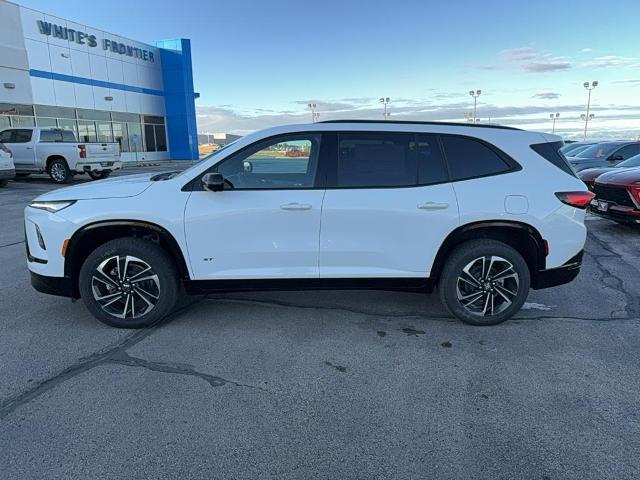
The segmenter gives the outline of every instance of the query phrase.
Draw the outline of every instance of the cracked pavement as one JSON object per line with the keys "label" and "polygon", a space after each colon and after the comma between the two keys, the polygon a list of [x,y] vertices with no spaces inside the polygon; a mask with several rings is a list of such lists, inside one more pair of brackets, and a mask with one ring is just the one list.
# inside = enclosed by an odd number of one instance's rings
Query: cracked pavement
{"label": "cracked pavement", "polygon": [[532,292],[523,310],[514,319],[496,327],[473,328],[448,317],[434,295],[365,291],[253,293],[214,295],[189,300],[168,319],[152,328],[133,332],[113,329],[96,322],[79,302],[39,294],[30,288],[24,260],[21,220],[23,206],[40,192],[56,188],[38,177],[12,182],[0,192],[0,379],[0,478],[5,479],[321,478],[628,479],[640,477],[640,250],[640,231],[591,217],[584,269],[574,284]]}

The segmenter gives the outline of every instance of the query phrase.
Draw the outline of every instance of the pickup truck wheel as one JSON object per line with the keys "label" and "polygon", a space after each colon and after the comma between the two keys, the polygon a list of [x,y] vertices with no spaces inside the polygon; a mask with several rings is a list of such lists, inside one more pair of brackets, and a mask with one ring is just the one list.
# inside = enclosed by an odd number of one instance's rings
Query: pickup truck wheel
{"label": "pickup truck wheel", "polygon": [[530,286],[530,273],[527,265],[522,256],[513,248],[502,242],[486,239],[465,242],[457,247],[450,255],[446,262],[439,281],[438,287],[440,298],[449,311],[460,320],[471,325],[494,325],[505,321],[519,311],[527,298]]}
{"label": "pickup truck wheel", "polygon": [[172,311],[178,298],[179,288],[178,275],[171,259],[161,247],[150,241],[137,238],[120,238],[105,243],[92,252],[81,267],[79,278],[79,289],[81,297],[89,311],[100,321],[111,326],[121,328],[140,328],[149,326],[159,321]]}
{"label": "pickup truck wheel", "polygon": [[68,183],[71,179],[73,177],[65,159],[57,158],[52,160],[48,168],[50,177],[53,181],[60,184]]}
{"label": "pickup truck wheel", "polygon": [[106,170],[104,171],[99,171],[101,172],[94,171],[90,171],[89,170],[88,175],[94,180],[104,179],[110,176],[111,172],[110,170]]}

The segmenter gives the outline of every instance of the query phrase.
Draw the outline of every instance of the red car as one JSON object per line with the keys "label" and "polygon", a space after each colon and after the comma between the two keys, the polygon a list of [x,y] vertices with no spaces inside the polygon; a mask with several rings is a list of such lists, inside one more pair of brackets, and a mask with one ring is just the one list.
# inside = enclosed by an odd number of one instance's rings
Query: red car
{"label": "red car", "polygon": [[598,176],[594,183],[593,190],[596,196],[591,202],[590,207],[592,213],[625,224],[640,224],[640,167],[636,168],[618,169]]}
{"label": "red car", "polygon": [[619,171],[619,169],[624,168],[640,167],[640,155],[636,155],[614,166],[606,167],[591,168],[583,170],[577,173],[578,177],[585,183],[589,190],[593,191],[595,179],[604,173],[615,171]]}

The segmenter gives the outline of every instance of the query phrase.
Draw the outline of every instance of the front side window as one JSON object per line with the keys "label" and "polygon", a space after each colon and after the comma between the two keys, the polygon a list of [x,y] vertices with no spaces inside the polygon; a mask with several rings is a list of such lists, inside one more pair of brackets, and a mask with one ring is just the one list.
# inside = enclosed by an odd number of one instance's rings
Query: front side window
{"label": "front side window", "polygon": [[11,143],[27,143],[31,141],[32,135],[32,130],[24,129],[17,129],[12,131],[13,133],[11,137]]}
{"label": "front side window", "polygon": [[450,175],[452,181],[468,179],[499,174],[509,171],[511,167],[492,149],[483,143],[471,138],[451,135],[442,135],[441,137],[448,166]]}
{"label": "front side window", "polygon": [[221,173],[230,186],[234,189],[284,189],[313,188],[315,179],[321,138],[321,134],[303,134],[301,135],[289,135],[260,142],[246,150],[227,159],[216,168],[217,172]]}
{"label": "front side window", "polygon": [[353,187],[366,187],[370,188],[411,186],[417,184],[417,162],[415,152],[415,142],[413,134],[375,132],[340,134],[336,178],[336,186],[344,188]]}
{"label": "front side window", "polygon": [[632,144],[624,147],[615,152],[613,155],[614,158],[625,160],[630,158],[640,153],[640,144]]}
{"label": "front side window", "polygon": [[1,132],[0,133],[0,142],[3,143],[11,143],[11,139],[13,130],[5,130]]}

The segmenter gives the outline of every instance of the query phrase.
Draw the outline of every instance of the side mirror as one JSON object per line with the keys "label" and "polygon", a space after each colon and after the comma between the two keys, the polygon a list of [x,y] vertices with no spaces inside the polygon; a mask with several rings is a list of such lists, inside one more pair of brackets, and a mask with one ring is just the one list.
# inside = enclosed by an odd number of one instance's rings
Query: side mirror
{"label": "side mirror", "polygon": [[609,161],[617,161],[624,160],[624,157],[621,155],[613,155],[609,157]]}
{"label": "side mirror", "polygon": [[223,191],[225,182],[224,181],[224,177],[219,173],[206,173],[202,178],[202,184],[205,189],[206,190],[214,192]]}
{"label": "side mirror", "polygon": [[247,173],[251,173],[253,170],[253,165],[251,161],[245,160],[243,163],[244,172]]}

